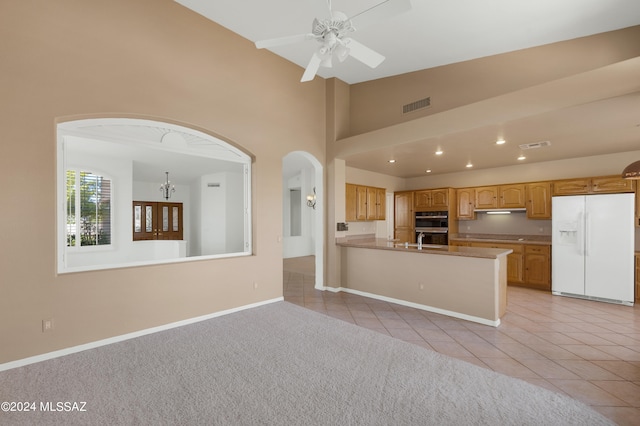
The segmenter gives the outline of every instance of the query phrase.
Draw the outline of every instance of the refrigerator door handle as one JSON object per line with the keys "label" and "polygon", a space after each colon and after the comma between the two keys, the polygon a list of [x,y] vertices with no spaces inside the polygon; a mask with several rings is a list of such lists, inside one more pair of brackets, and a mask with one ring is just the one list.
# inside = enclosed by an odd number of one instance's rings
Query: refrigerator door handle
{"label": "refrigerator door handle", "polygon": [[584,231],[585,233],[584,226],[584,212],[579,212],[577,217],[576,240],[576,248],[579,255],[584,255],[584,248],[585,240]]}
{"label": "refrigerator door handle", "polygon": [[585,215],[584,230],[585,228],[584,235],[584,256],[588,256],[589,255],[590,247],[590,214],[587,212]]}

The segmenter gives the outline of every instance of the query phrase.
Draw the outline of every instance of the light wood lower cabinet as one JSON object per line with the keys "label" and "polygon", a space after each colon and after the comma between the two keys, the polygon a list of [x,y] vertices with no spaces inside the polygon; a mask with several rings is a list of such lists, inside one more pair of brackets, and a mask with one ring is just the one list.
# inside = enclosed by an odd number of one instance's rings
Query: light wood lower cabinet
{"label": "light wood lower cabinet", "polygon": [[551,274],[550,254],[551,246],[533,245],[524,245],[524,281],[528,287],[551,291],[550,272]]}
{"label": "light wood lower cabinet", "polygon": [[551,290],[551,247],[544,245],[510,244],[504,243],[453,241],[449,244],[455,246],[479,247],[488,248],[511,249],[513,252],[507,256],[507,280],[510,285],[514,285],[531,288],[549,291]]}
{"label": "light wood lower cabinet", "polygon": [[488,243],[472,242],[471,247],[497,248],[502,249],[511,249],[513,252],[507,255],[507,280],[509,284],[524,284],[524,269],[523,244]]}

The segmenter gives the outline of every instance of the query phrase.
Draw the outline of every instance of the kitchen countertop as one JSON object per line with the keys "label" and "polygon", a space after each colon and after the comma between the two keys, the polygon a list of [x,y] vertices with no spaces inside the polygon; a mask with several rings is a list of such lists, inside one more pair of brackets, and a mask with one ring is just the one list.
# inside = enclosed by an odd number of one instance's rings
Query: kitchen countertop
{"label": "kitchen countertop", "polygon": [[507,243],[538,245],[551,245],[551,236],[537,235],[518,235],[496,234],[463,234],[460,233],[456,234],[449,234],[449,240],[452,241],[463,242],[467,241],[472,242],[484,242]]}
{"label": "kitchen countertop", "polygon": [[336,239],[336,245],[344,247],[350,247],[374,249],[400,251],[418,253],[455,256],[495,259],[501,256],[505,256],[513,251],[506,249],[480,248],[443,245],[432,245],[424,244],[422,250],[414,245],[406,247],[404,243],[377,238],[340,238]]}

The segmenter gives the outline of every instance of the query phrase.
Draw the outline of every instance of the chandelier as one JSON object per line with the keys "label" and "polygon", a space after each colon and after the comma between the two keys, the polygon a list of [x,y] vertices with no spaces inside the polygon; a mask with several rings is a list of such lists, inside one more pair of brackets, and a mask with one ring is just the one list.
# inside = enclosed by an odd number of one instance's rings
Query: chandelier
{"label": "chandelier", "polygon": [[175,186],[170,184],[172,183],[169,180],[169,172],[165,172],[166,176],[166,182],[162,184],[161,184],[159,189],[162,193],[163,199],[164,197],[166,201],[167,200],[171,197],[171,194],[175,192]]}

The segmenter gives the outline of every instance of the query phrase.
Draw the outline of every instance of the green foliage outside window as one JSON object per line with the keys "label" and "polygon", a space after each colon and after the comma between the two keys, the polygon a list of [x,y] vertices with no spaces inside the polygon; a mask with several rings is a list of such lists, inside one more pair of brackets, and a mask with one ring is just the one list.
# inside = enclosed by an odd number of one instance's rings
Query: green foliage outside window
{"label": "green foliage outside window", "polygon": [[76,246],[79,237],[81,246],[107,245],[111,243],[111,185],[110,180],[98,175],[88,172],[72,170],[68,170],[66,184],[67,247]]}

